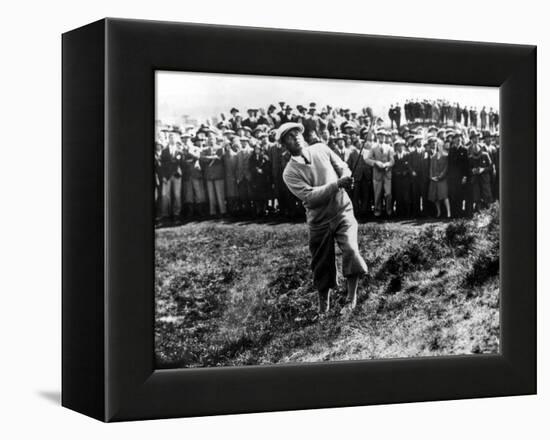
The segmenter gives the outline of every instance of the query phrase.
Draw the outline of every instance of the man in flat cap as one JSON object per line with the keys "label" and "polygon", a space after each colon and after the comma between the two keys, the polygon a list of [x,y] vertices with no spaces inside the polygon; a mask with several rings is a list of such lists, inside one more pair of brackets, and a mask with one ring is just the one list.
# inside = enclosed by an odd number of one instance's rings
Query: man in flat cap
{"label": "man in flat cap", "polygon": [[309,246],[312,258],[311,263],[314,283],[319,295],[319,311],[322,315],[330,309],[330,291],[337,286],[336,256],[334,242],[338,244],[342,252],[342,267],[347,286],[348,309],[352,309],[356,307],[359,276],[367,273],[367,266],[360,254],[357,239],[358,225],[353,213],[352,203],[345,190],[353,185],[351,172],[346,163],[323,143],[316,143],[308,147],[303,137],[303,125],[295,123],[285,123],[277,130],[277,138],[291,155],[283,173],[283,180],[291,192],[301,200],[306,210],[307,221],[309,228]]}

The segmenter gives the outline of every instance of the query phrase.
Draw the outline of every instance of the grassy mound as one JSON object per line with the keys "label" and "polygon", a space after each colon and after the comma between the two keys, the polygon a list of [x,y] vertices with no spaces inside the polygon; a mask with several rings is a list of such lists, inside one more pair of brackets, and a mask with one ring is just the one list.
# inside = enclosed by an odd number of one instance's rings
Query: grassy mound
{"label": "grassy mound", "polygon": [[306,224],[255,225],[203,222],[157,231],[156,244],[156,357],[159,368],[265,364],[272,363],[498,352],[499,335],[499,229],[498,206],[494,206],[471,219],[442,223],[413,225],[403,222],[360,225],[359,244],[371,274],[360,281],[360,303],[352,315],[341,315],[340,310],[345,303],[344,280],[339,274],[340,288],[333,293],[333,310],[323,321],[316,320],[317,295],[312,284]]}

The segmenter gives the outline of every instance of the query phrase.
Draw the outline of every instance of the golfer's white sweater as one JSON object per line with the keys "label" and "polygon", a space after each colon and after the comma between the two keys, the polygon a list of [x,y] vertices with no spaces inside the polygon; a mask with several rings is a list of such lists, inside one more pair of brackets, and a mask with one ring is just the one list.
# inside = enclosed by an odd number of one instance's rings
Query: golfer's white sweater
{"label": "golfer's white sweater", "polygon": [[287,164],[283,172],[283,180],[291,192],[302,201],[306,209],[307,219],[308,224],[312,226],[318,226],[329,222],[346,209],[351,207],[351,202],[345,190],[338,188],[337,183],[339,177],[350,176],[351,172],[346,163],[339,158],[335,153],[322,143],[318,143],[303,149],[303,153],[310,163],[303,164],[291,159]]}

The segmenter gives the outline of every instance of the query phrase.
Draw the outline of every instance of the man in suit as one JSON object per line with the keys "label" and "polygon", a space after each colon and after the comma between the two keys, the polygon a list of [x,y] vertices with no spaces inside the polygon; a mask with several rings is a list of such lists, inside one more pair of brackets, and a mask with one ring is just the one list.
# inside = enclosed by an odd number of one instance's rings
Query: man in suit
{"label": "man in suit", "polygon": [[252,209],[250,193],[251,181],[251,175],[249,163],[253,150],[250,144],[250,139],[244,136],[240,138],[240,140],[242,147],[237,156],[236,173],[237,183],[239,196],[241,207],[241,211],[245,216],[251,214],[251,208]]}
{"label": "man in suit", "polygon": [[419,134],[414,134],[412,140],[409,150],[408,159],[408,163],[410,171],[411,193],[411,200],[412,214],[415,218],[421,216],[422,199],[424,191],[424,172],[425,172],[423,159],[425,153],[422,144],[423,137]]}
{"label": "man in suit", "polygon": [[236,132],[241,126],[241,122],[240,117],[238,117],[239,110],[238,109],[233,107],[230,111],[232,117],[228,119],[228,124],[230,129]]}
{"label": "man in suit", "polygon": [[405,141],[401,138],[397,138],[393,143],[395,153],[394,158],[394,165],[392,171],[392,192],[396,205],[396,215],[401,218],[406,218],[410,216],[410,194],[411,184],[410,177],[409,154],[404,149]]}
{"label": "man in suit", "polygon": [[310,134],[313,133],[318,136],[319,134],[319,128],[318,119],[316,115],[316,109],[314,105],[308,109],[308,115],[305,119],[303,123],[304,129],[304,137],[307,141],[310,137]]}
{"label": "man in suit", "polygon": [[258,125],[258,121],[257,114],[258,110],[256,109],[249,109],[247,110],[248,116],[246,119],[244,119],[242,123],[243,127],[248,127],[252,130],[254,130]]}
{"label": "man in suit", "polygon": [[451,206],[451,211],[454,217],[462,217],[464,213],[464,202],[467,198],[467,180],[469,172],[468,167],[468,151],[463,142],[460,132],[455,132],[452,136],[450,147],[448,154],[448,182],[449,198]]}
{"label": "man in suit", "polygon": [[357,142],[357,146],[354,142],[350,147],[347,162],[348,166],[352,172],[352,176],[354,180],[354,184],[349,193],[352,201],[354,212],[356,217],[365,216],[369,210],[370,201],[372,197],[372,171],[370,166],[366,164],[365,147],[361,152],[360,142]]}
{"label": "man in suit", "polygon": [[291,155],[283,173],[284,182],[292,193],[301,200],[306,209],[307,221],[309,229],[309,246],[312,258],[311,262],[314,284],[318,291],[319,303],[319,311],[322,315],[330,310],[330,291],[337,286],[337,279],[335,245],[336,241],[342,252],[342,272],[346,279],[348,306],[349,310],[355,308],[357,303],[357,290],[359,277],[367,273],[367,266],[360,254],[358,243],[358,225],[353,215],[352,204],[345,190],[353,185],[350,169],[335,153],[322,143],[308,146],[303,137],[303,126],[295,123],[281,125],[278,131],[277,138]]}
{"label": "man in suit", "polygon": [[397,102],[394,108],[394,122],[395,120],[397,130],[400,130],[401,124],[401,108]]}
{"label": "man in suit", "polygon": [[373,171],[374,209],[374,216],[379,218],[382,214],[382,197],[384,194],[386,213],[388,217],[392,215],[392,196],[391,191],[392,169],[394,162],[394,152],[391,146],[385,142],[386,130],[380,128],[377,132],[377,142],[370,151],[366,162],[373,167]]}
{"label": "man in suit", "polygon": [[181,215],[181,193],[182,171],[182,152],[177,144],[179,137],[179,132],[170,132],[168,135],[168,141],[167,145],[162,151],[160,161],[162,180],[162,217],[165,219],[175,220]]}

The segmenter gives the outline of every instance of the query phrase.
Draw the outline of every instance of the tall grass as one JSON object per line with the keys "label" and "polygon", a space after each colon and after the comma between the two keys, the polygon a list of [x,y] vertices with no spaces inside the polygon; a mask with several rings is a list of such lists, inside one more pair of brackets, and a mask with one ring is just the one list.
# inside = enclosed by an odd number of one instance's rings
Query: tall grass
{"label": "tall grass", "polygon": [[339,273],[340,287],[334,293],[333,310],[323,321],[316,320],[316,292],[312,285],[307,244],[307,226],[302,224],[260,225],[212,223],[196,223],[156,232],[156,357],[159,368],[240,365],[272,363],[497,352],[499,343],[499,235],[498,206],[496,205],[467,221],[414,226],[403,223],[371,224],[360,225],[360,248],[370,268],[370,275],[360,281],[360,304],[352,315],[339,315],[345,302],[344,281]]}

